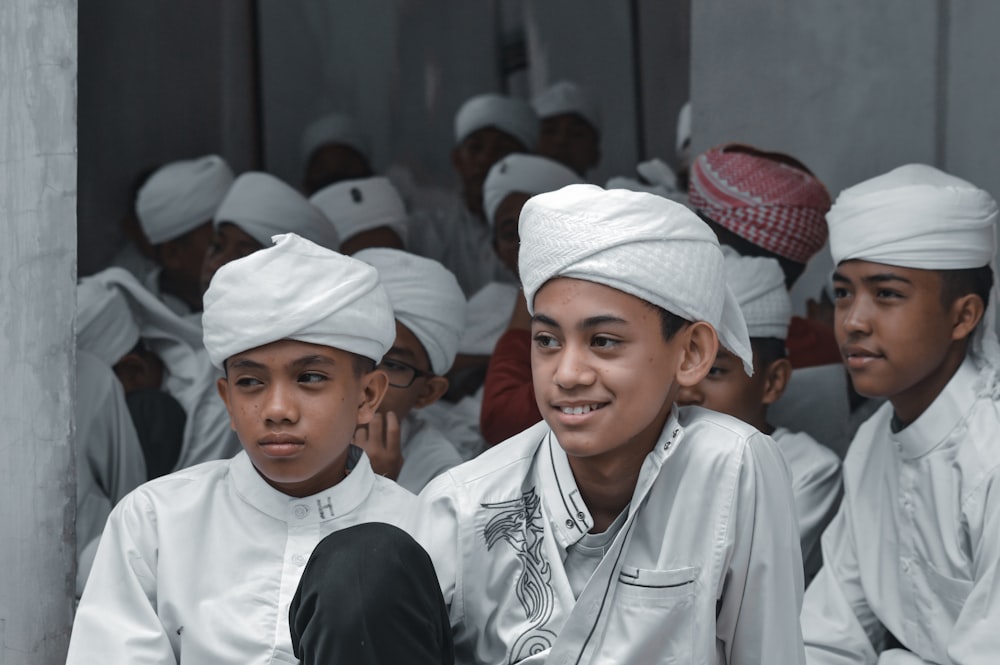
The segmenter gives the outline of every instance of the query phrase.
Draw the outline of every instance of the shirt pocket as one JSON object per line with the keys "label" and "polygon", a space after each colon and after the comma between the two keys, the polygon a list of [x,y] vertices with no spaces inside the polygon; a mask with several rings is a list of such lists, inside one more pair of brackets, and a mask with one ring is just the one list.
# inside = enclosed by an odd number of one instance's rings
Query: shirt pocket
{"label": "shirt pocket", "polygon": [[619,575],[604,643],[598,662],[606,664],[628,662],[658,665],[692,662],[695,624],[695,604],[699,567],[689,567],[667,570],[651,570],[624,565]]}

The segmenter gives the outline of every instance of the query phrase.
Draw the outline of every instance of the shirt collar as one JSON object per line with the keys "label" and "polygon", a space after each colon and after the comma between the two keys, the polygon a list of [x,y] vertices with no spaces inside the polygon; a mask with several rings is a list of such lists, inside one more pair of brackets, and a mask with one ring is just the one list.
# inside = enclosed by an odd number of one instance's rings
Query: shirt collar
{"label": "shirt collar", "polygon": [[[559,545],[564,549],[576,543],[593,528],[594,522],[589,510],[583,500],[568,461],[567,455],[549,428],[539,449],[538,472],[542,498],[550,525]],[[674,406],[656,444],[643,463],[637,483],[635,494],[644,494],[645,486],[654,481],[663,463],[683,437],[684,431],[677,418],[677,410]]]}
{"label": "shirt collar", "polygon": [[337,484],[323,491],[310,496],[300,498],[287,495],[270,486],[258,473],[244,450],[230,460],[230,471],[237,492],[242,499],[255,508],[276,519],[295,525],[317,524],[348,513],[362,503],[369,494],[374,484],[374,475],[367,456],[363,455],[348,475]]}
{"label": "shirt collar", "polygon": [[975,364],[967,357],[949,382],[926,410],[912,423],[900,431],[890,434],[904,459],[915,459],[928,453],[939,445],[963,418],[976,398],[976,382],[979,374]]}

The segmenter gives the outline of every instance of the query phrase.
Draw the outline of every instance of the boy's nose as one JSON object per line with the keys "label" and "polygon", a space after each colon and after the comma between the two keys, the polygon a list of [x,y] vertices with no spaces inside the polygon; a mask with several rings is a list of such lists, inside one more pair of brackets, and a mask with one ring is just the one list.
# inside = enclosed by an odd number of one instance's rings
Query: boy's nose
{"label": "boy's nose", "polygon": [[838,312],[837,320],[837,324],[845,334],[845,337],[851,334],[862,334],[870,332],[871,328],[871,309],[864,299],[856,298],[848,307],[844,308]]}
{"label": "boy's nose", "polygon": [[297,406],[289,390],[279,386],[271,386],[267,392],[261,412],[261,416],[269,423],[293,423],[297,421]]}
{"label": "boy's nose", "polygon": [[567,389],[582,385],[588,385],[594,381],[596,377],[594,370],[584,361],[582,354],[568,346],[560,353],[553,378],[554,382],[563,389]]}

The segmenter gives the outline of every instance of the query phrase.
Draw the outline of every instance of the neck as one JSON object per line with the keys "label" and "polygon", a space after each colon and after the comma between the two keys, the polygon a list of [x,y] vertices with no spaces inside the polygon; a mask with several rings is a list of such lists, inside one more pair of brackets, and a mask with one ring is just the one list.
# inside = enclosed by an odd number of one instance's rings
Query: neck
{"label": "neck", "polygon": [[637,484],[640,470],[649,450],[640,450],[626,456],[624,451],[619,451],[611,455],[584,458],[569,456],[569,462],[582,498],[590,512],[594,522],[592,533],[602,533],[631,502]]}
{"label": "neck", "polygon": [[911,424],[923,414],[942,392],[964,361],[967,347],[963,339],[961,342],[953,342],[943,361],[931,374],[903,392],[889,398],[893,406],[895,416],[901,429]]}

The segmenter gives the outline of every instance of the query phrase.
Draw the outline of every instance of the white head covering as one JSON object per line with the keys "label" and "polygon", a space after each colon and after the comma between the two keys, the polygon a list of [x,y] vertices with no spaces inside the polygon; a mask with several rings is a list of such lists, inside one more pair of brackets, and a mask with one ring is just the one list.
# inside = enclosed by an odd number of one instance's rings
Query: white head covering
{"label": "white head covering", "polygon": [[321,211],[309,202],[298,192],[272,175],[261,172],[247,172],[237,178],[217,211],[213,221],[216,229],[223,222],[233,223],[267,248],[270,244],[272,236],[285,233],[294,233],[331,250],[337,250],[341,244],[335,228]]}
{"label": "white head covering", "polygon": [[490,93],[471,97],[461,107],[455,116],[455,143],[460,143],[473,132],[486,127],[493,127],[518,139],[528,149],[533,149],[538,139],[539,127],[538,117],[528,102],[497,94]]}
{"label": "white head covering", "polygon": [[554,84],[540,94],[533,98],[532,105],[540,119],[543,119],[558,115],[573,113],[580,114],[596,131],[601,132],[601,121],[599,109],[597,103],[587,90],[575,83],[567,81],[561,81]]}
{"label": "white head covering", "polygon": [[583,180],[574,172],[562,164],[541,156],[515,153],[506,156],[492,166],[484,182],[483,189],[484,207],[487,213],[487,219],[491,226],[495,223],[494,217],[499,206],[509,194],[517,192],[532,195],[556,190],[570,184],[582,184]]}
{"label": "white head covering", "polygon": [[334,226],[342,242],[362,232],[384,226],[390,227],[405,242],[407,235],[408,216],[403,201],[398,192],[389,179],[383,176],[376,176],[368,178],[343,181],[327,186],[313,195],[309,201],[322,212]]}
{"label": "white head covering", "polygon": [[377,269],[381,283],[391,303],[397,320],[413,332],[427,353],[432,371],[439,376],[447,373],[454,361],[460,337],[466,325],[466,302],[464,294],[454,275],[442,265],[436,261],[391,248],[367,248],[353,255]]}
{"label": "white head covering", "polygon": [[157,245],[178,237],[211,220],[233,182],[234,176],[228,164],[218,155],[209,155],[200,158],[169,163],[156,171],[147,181],[139,191],[136,202],[136,211],[141,227],[152,245]]}
{"label": "white head covering", "polygon": [[140,338],[139,327],[122,292],[118,289],[110,287],[98,277],[86,277],[81,279],[77,287],[77,327],[76,340],[78,348],[94,355],[99,358],[111,368],[136,346]]}
{"label": "white head covering", "polygon": [[343,145],[353,149],[361,155],[370,165],[371,161],[370,143],[367,136],[350,116],[343,114],[335,113],[315,119],[304,131],[301,143],[301,153],[303,161],[307,161],[318,148],[329,144]]}
{"label": "white head covering", "polygon": [[691,102],[687,101],[679,112],[677,120],[676,135],[676,152],[680,153],[686,141],[689,141],[692,137],[692,118],[691,120],[692,111]]}
{"label": "white head covering", "polygon": [[617,289],[692,321],[706,321],[715,327],[722,345],[741,358],[748,376],[752,374],[752,354],[746,327],[737,302],[725,282],[722,255],[714,232],[687,207],[655,195],[624,190],[604,190],[594,185],[573,185],[531,198],[521,212],[519,230],[521,241],[519,257],[520,274],[529,310],[533,311],[535,294],[550,278],[567,277],[590,281]]}
{"label": "white head covering", "polygon": [[319,246],[292,233],[274,236],[274,245],[227,264],[218,270],[204,296],[204,343],[212,364],[221,368],[225,360],[238,353],[284,339],[289,339],[333,347],[379,361],[396,337],[392,306],[379,282],[377,271],[365,263]]}
{"label": "white head covering", "polygon": [[[908,164],[842,191],[827,214],[831,252],[835,264],[854,259],[908,268],[934,270],[970,269],[990,265],[996,278],[995,268],[997,204],[989,194],[966,181],[926,165]],[[995,280],[988,308],[972,341],[971,353],[993,368],[985,384],[989,391],[1000,393],[1000,345],[997,341],[995,315],[998,292]]]}
{"label": "white head covering", "polygon": [[523,296],[517,285],[504,282],[490,282],[470,297],[467,304],[467,324],[459,341],[459,353],[473,355],[491,355],[499,339],[508,328],[516,301]]}
{"label": "white head covering", "polygon": [[779,263],[774,258],[741,256],[735,252],[725,253],[725,266],[727,282],[741,308],[750,338],[767,337],[785,340],[792,315],[791,301],[785,284],[784,273]]}

